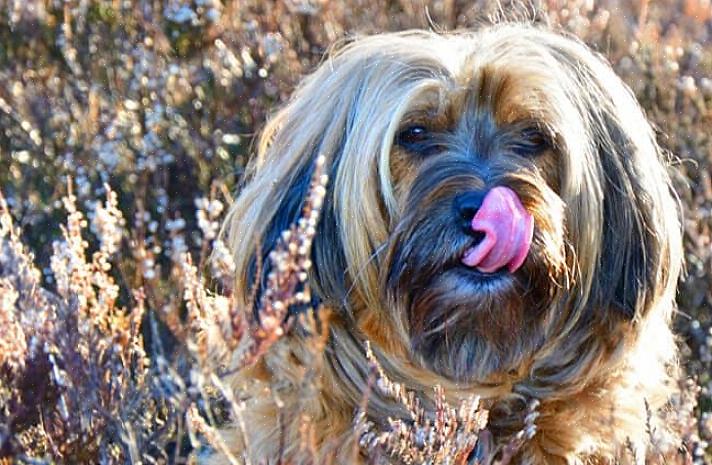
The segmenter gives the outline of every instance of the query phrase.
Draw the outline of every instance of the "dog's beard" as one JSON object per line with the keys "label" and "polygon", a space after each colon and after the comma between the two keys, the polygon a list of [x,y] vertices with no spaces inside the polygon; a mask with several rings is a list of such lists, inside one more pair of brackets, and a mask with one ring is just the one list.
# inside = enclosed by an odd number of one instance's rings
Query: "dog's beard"
{"label": "dog's beard", "polygon": [[453,199],[458,192],[483,189],[484,183],[467,165],[454,162],[423,169],[410,190],[404,216],[393,233],[389,256],[387,286],[391,303],[405,316],[413,355],[430,369],[451,379],[462,381],[484,380],[493,373],[514,368],[541,342],[542,323],[552,306],[563,279],[564,247],[561,203],[540,178],[525,180],[520,176],[510,178],[503,171],[494,185],[509,185],[519,196],[535,217],[535,230],[532,245],[524,265],[513,274],[504,269],[493,273],[483,273],[462,263],[463,254],[479,238],[464,232],[453,212]]}

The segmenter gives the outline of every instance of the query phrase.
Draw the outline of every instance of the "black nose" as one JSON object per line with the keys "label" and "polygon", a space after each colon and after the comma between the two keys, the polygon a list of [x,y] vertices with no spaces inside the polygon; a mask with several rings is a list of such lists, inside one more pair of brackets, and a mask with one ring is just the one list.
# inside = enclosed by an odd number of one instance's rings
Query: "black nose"
{"label": "black nose", "polygon": [[465,232],[470,235],[479,235],[482,234],[471,229],[471,223],[475,215],[482,204],[485,194],[477,191],[471,191],[459,195],[455,197],[453,204],[456,220],[463,230]]}

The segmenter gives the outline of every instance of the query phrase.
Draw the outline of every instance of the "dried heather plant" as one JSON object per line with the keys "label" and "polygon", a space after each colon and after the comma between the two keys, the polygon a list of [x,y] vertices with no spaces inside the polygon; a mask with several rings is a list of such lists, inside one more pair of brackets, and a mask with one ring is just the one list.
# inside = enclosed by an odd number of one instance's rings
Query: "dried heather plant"
{"label": "dried heather plant", "polygon": [[[230,338],[230,309],[233,305],[232,298],[208,291],[196,265],[194,265],[190,253],[181,254],[174,271],[177,277],[177,285],[182,291],[182,302],[185,306],[187,311],[185,319],[172,318],[174,322],[171,328],[173,334],[186,344],[193,355],[197,357],[200,362],[199,366],[203,366],[207,369],[212,369],[212,362],[219,362],[227,357]],[[175,308],[166,312],[174,316],[178,313]]]}
{"label": "dried heather plant", "polygon": [[463,465],[467,463],[477,444],[479,434],[487,424],[488,411],[481,408],[479,397],[473,397],[462,402],[458,408],[452,407],[446,402],[444,392],[441,386],[434,386],[434,412],[427,412],[414,392],[407,390],[404,385],[391,381],[374,355],[367,340],[366,345],[366,355],[372,372],[375,376],[375,386],[383,394],[401,403],[411,418],[407,420],[389,418],[389,431],[378,432],[375,425],[367,420],[363,410],[357,414],[355,422],[360,446],[365,450],[385,456],[404,464],[451,465]]}
{"label": "dried heather plant", "polygon": [[406,389],[404,385],[390,380],[371,350],[370,342],[366,341],[366,355],[375,387],[383,394],[399,402],[408,412],[409,420],[388,418],[388,431],[377,431],[376,425],[366,419],[366,398],[354,421],[360,446],[374,461],[387,456],[390,463],[440,465],[508,465],[527,441],[531,440],[536,433],[536,424],[539,403],[536,399],[528,403],[522,429],[515,434],[502,446],[494,447],[490,432],[486,429],[489,412],[481,407],[479,396],[461,401],[459,408],[454,408],[447,403],[442,386],[434,386],[434,411],[429,413],[415,393]]}
{"label": "dried heather plant", "polygon": [[[705,456],[705,449],[710,445],[705,438],[705,430],[704,415],[699,421],[695,414],[699,407],[701,389],[693,379],[678,380],[678,391],[670,400],[669,408],[664,411],[664,428],[656,428],[652,423],[651,419],[652,415],[646,401],[646,411],[648,419],[645,426],[653,449],[645,462],[650,465],[665,464],[705,465],[710,462]],[[672,436],[675,440],[679,439],[681,443],[670,443],[669,430],[674,432],[680,437]],[[712,439],[711,435],[706,439]]]}
{"label": "dried heather plant", "polygon": [[[46,398],[52,398],[53,394],[45,376],[49,367],[46,361],[44,342],[55,332],[56,312],[56,303],[41,286],[41,276],[33,262],[33,256],[21,242],[19,230],[14,226],[7,202],[0,192],[0,457],[10,456],[25,443],[46,444],[45,436],[31,432],[32,427],[22,428],[18,427],[32,422],[36,417],[36,407]],[[38,437],[38,441],[29,439]]]}
{"label": "dried heather plant", "polygon": [[5,276],[8,269],[18,267],[10,263],[24,256],[23,248],[12,225],[7,205],[3,196],[0,193],[0,369],[4,368],[13,374],[23,370],[27,353],[27,344],[24,330],[20,321],[20,313],[16,311],[16,304],[20,297],[16,284],[11,276]]}
{"label": "dried heather plant", "polygon": [[[42,463],[65,464],[101,463],[109,464],[136,463],[164,458],[167,444],[176,439],[176,429],[185,410],[169,408],[178,398],[160,376],[155,376],[150,372],[139,325],[146,311],[144,294],[140,289],[133,292],[135,304],[126,310],[117,304],[118,286],[112,276],[111,256],[118,251],[124,235],[122,218],[114,192],[106,185],[107,203],[96,207],[92,225],[100,246],[88,260],[88,243],[83,236],[88,225],[71,192],[63,200],[69,214],[61,240],[55,243],[51,264],[57,295],[44,289],[31,255],[23,246],[4,200],[0,196],[0,281],[3,293],[1,317],[12,322],[13,333],[0,331],[3,361],[0,371],[0,457],[9,457],[12,463]],[[5,359],[12,355],[11,365]]]}
{"label": "dried heather plant", "polygon": [[46,337],[52,330],[52,322],[54,318],[54,306],[50,300],[51,296],[41,287],[41,275],[33,263],[34,257],[21,241],[19,231],[14,225],[5,199],[0,192],[0,278],[3,282],[3,319],[9,322],[19,323],[28,345],[29,353],[20,347],[26,344],[20,340],[14,340],[10,337],[21,335],[17,328],[13,329],[7,326],[7,333],[1,333],[6,347],[15,346],[10,352],[15,354],[14,359],[24,354],[33,359],[41,349],[38,342]]}
{"label": "dried heather plant", "polygon": [[24,368],[25,356],[27,351],[27,347],[24,332],[15,313],[15,303],[19,297],[19,294],[7,279],[0,279],[0,367],[5,367],[12,372],[17,372]]}
{"label": "dried heather plant", "polygon": [[[258,318],[250,322],[248,347],[244,348],[239,366],[245,366],[252,363],[281,337],[294,323],[296,319],[289,315],[289,309],[298,306],[311,308],[312,299],[307,279],[312,264],[310,257],[312,242],[314,238],[329,177],[325,173],[325,157],[319,156],[316,160],[311,183],[299,220],[283,233],[275,248],[269,254],[271,269],[267,277],[267,282],[259,304]],[[236,334],[244,334],[244,321],[241,313],[235,312],[233,316],[233,328]]]}
{"label": "dried heather plant", "polygon": [[[212,292],[207,289],[202,269],[207,247],[213,248],[211,264],[212,277],[220,282],[233,276],[234,264],[228,251],[214,235],[214,227],[222,208],[210,197],[196,201],[198,222],[202,233],[200,261],[195,265],[189,252],[176,249],[171,252],[171,286],[180,291],[161,299],[154,294],[154,307],[161,309],[156,314],[186,350],[191,362],[183,373],[174,370],[163,355],[154,355],[162,385],[171,393],[170,400],[175,410],[185,413],[183,424],[193,447],[199,450],[202,440],[217,450],[228,451],[213,426],[220,423],[217,416],[228,414],[241,423],[241,406],[217,375],[223,364],[233,355],[239,360],[237,369],[253,362],[287,332],[298,327],[297,336],[309,338],[309,343],[305,344],[304,361],[309,367],[320,359],[313,355],[322,350],[326,339],[327,312],[321,310],[317,318],[306,279],[311,265],[309,257],[328,178],[324,173],[324,159],[320,158],[315,165],[312,185],[309,191],[299,220],[286,231],[269,257],[271,268],[263,296],[259,303],[259,319],[250,322],[237,307],[231,295]],[[315,370],[306,368],[301,382],[305,393],[316,386]],[[174,239],[185,225],[171,223],[166,226]],[[147,246],[139,244],[139,249],[147,250]],[[298,305],[300,311],[289,314]],[[214,411],[215,403],[223,405]]]}
{"label": "dried heather plant", "polygon": [[527,441],[531,440],[535,435],[537,430],[535,422],[539,415],[538,409],[539,405],[539,401],[535,399],[528,403],[523,428],[512,436],[498,454],[491,454],[498,457],[494,460],[493,465],[508,465]]}

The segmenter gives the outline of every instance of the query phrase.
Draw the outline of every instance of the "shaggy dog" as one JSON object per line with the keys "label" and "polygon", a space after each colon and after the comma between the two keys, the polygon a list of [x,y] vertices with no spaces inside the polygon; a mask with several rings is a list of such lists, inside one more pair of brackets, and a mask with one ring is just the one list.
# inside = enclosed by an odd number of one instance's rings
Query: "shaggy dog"
{"label": "shaggy dog", "polygon": [[[314,426],[310,443],[319,463],[368,463],[368,452],[354,445],[353,418],[369,387],[365,340],[389,377],[428,400],[437,384],[453,402],[477,393],[490,411],[489,430],[498,445],[522,427],[522,410],[532,398],[540,402],[536,435],[522,447],[513,461],[530,464],[631,463],[650,453],[650,431],[672,390],[676,351],[670,323],[682,254],[678,207],[655,135],[630,91],[603,60],[578,41],[530,25],[500,24],[470,33],[444,34],[413,31],[360,38],[340,48],[300,84],[291,101],[266,124],[251,173],[225,224],[224,237],[237,260],[236,293],[240,303],[249,309],[264,286],[269,253],[285,230],[299,217],[317,156],[325,156],[330,181],[313,244],[309,282],[314,301],[331,311],[329,331],[310,397],[302,394],[303,338],[289,334],[253,366],[233,376],[231,385],[247,398],[241,418],[245,431],[225,431],[225,441],[235,454],[256,463],[308,463],[301,426],[305,418]],[[372,389],[365,411],[369,420],[387,430],[389,418],[403,418],[403,407]]]}

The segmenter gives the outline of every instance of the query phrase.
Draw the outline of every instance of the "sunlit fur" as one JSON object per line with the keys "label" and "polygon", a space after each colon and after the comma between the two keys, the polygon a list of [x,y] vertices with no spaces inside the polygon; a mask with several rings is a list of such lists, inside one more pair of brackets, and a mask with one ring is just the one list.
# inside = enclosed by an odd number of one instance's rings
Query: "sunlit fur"
{"label": "sunlit fur", "polygon": [[[314,245],[311,284],[321,302],[333,310],[329,339],[312,396],[298,386],[304,349],[300,339],[290,335],[254,367],[234,375],[232,386],[250,397],[243,413],[247,431],[225,431],[226,443],[239,456],[275,464],[281,447],[289,464],[308,463],[299,426],[306,417],[312,422],[320,462],[365,463],[352,434],[351,421],[368,385],[363,342],[368,339],[390,377],[427,398],[439,383],[452,401],[474,394],[482,395],[491,409],[490,429],[499,443],[521,427],[523,405],[531,398],[541,400],[537,434],[517,457],[518,463],[556,464],[632,462],[631,447],[639,458],[649,453],[645,401],[656,412],[670,395],[676,352],[670,322],[682,254],[678,209],[655,136],[631,93],[602,59],[576,40],[528,25],[502,24],[471,33],[441,34],[418,31],[379,35],[355,40],[332,53],[298,88],[290,102],[267,123],[245,187],[231,209],[222,232],[237,261],[236,294],[250,312],[257,250],[264,264],[281,231],[298,217],[316,156],[324,154],[331,169],[328,192]],[[521,270],[488,282],[456,265],[472,239],[456,227],[450,206],[455,195],[470,190],[485,190],[496,185],[512,187],[535,220],[534,245]],[[421,157],[394,143],[401,130],[418,123],[446,137],[438,153]],[[510,149],[521,141],[521,127],[534,124],[550,141],[543,152],[525,157]],[[372,391],[367,412],[374,423],[386,426],[386,417],[403,415],[397,404]]]}

